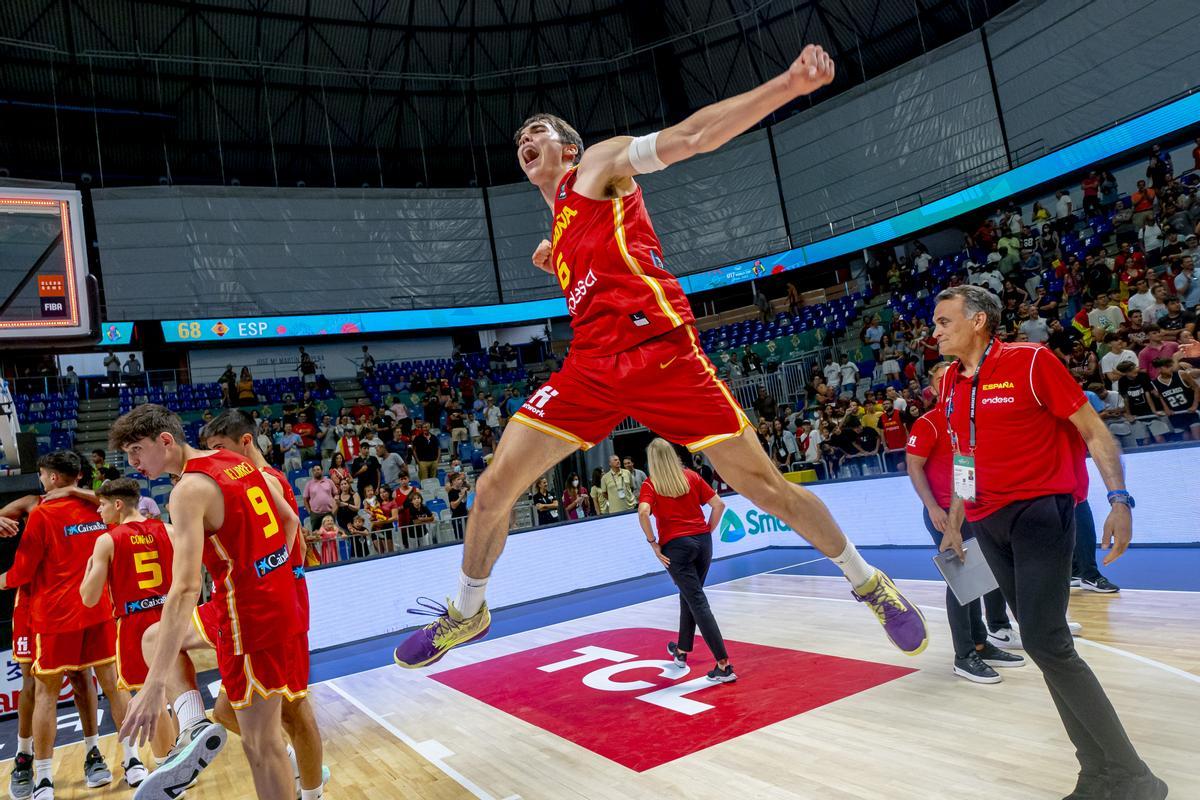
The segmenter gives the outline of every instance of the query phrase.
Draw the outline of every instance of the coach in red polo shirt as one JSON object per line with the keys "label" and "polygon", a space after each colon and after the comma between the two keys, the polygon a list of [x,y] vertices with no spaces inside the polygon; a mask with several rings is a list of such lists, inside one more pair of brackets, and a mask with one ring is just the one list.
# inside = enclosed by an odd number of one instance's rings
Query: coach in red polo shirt
{"label": "coach in red polo shirt", "polygon": [[[953,669],[955,674],[975,683],[994,684],[1002,681],[995,669],[1025,666],[1024,657],[999,649],[1019,646],[1007,615],[1005,601],[999,590],[994,590],[964,606],[957,599],[951,589],[946,587],[946,608],[955,654]],[[936,546],[941,544],[952,497],[952,453],[946,428],[944,410],[940,405],[915,420],[906,445],[907,471],[914,488],[923,504],[923,520]],[[949,362],[939,362],[929,370],[930,385],[936,398],[942,376]],[[985,626],[982,609],[986,604],[988,620]],[[989,642],[989,630],[994,633]]]}
{"label": "coach in red polo shirt", "polygon": [[1075,536],[1075,504],[1086,497],[1085,445],[1108,487],[1111,512],[1104,526],[1104,542],[1115,543],[1106,564],[1121,556],[1131,540],[1133,502],[1125,487],[1119,447],[1064,365],[1040,344],[1004,344],[994,337],[1002,311],[998,297],[980,286],[959,286],[940,292],[933,317],[941,354],[959,359],[947,371],[941,386],[942,409],[953,452],[953,500],[941,547],[962,553],[962,519],[977,541],[1020,625],[1025,650],[1040,669],[1082,766],[1076,788],[1066,799],[1117,798],[1124,800],[1163,800],[1168,788],[1139,758],[1102,686],[1077,652],[1066,620]]}

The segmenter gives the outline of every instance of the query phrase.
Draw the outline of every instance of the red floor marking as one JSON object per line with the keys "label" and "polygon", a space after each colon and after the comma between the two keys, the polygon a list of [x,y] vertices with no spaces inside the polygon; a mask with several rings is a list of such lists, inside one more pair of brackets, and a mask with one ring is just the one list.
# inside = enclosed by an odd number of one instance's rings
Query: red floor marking
{"label": "red floor marking", "polygon": [[727,650],[740,680],[731,684],[710,684],[704,676],[715,664],[699,636],[686,675],[671,666],[664,647],[677,634],[660,630],[639,628],[598,632],[436,674],[433,679],[634,770],[644,771],[912,673],[914,669],[727,640]]}

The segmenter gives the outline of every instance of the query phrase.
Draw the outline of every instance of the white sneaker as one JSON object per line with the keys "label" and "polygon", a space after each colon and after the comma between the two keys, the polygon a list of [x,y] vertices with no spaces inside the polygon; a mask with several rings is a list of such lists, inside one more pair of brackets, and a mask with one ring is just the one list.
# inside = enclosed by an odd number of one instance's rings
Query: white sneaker
{"label": "white sneaker", "polygon": [[1081,623],[1073,621],[1068,620],[1068,626],[1073,637],[1081,635],[1082,629],[1083,627]]}
{"label": "white sneaker", "polygon": [[54,786],[52,780],[44,777],[37,785],[33,792],[32,796],[33,800],[54,800]]}
{"label": "white sneaker", "polygon": [[997,647],[1003,649],[1023,649],[1022,643],[1019,635],[1012,627],[998,629],[988,634],[988,642]]}
{"label": "white sneaker", "polygon": [[1069,584],[1070,588],[1081,588],[1081,578],[1077,577],[1071,577]]}
{"label": "white sneaker", "polygon": [[147,777],[148,771],[141,761],[135,757],[130,759],[122,764],[124,779],[128,786],[132,788],[138,787]]}

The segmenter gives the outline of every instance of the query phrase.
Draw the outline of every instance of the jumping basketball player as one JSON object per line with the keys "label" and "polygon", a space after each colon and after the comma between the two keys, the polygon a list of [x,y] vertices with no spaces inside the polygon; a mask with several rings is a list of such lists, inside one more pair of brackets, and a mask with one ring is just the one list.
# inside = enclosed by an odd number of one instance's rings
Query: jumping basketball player
{"label": "jumping basketball player", "polygon": [[[308,589],[304,577],[305,546],[302,536],[291,550],[291,568],[296,580],[296,588],[305,640],[303,665],[297,665],[304,678],[305,691],[285,698],[282,711],[282,722],[294,749],[295,766],[299,779],[301,800],[320,800],[328,777],[322,764],[323,750],[318,726],[307,694],[308,664],[307,632],[309,621]],[[285,475],[269,464],[255,442],[256,426],[252,417],[242,411],[230,409],[223,412],[204,426],[198,436],[206,448],[234,453],[278,480],[287,501],[293,509],[297,508],[295,497]],[[214,709],[214,717],[228,729],[237,732],[235,716],[226,693],[222,692]],[[198,608],[192,620],[199,636],[208,642],[214,634],[208,621],[214,617]]]}
{"label": "jumping basketball player", "polygon": [[509,513],[518,496],[542,473],[577,450],[604,439],[621,419],[629,415],[672,442],[704,452],[723,479],[759,508],[782,519],[843,570],[858,600],[868,603],[894,644],[906,654],[918,654],[927,646],[925,619],[884,574],[867,564],[816,496],[784,479],[760,447],[754,429],[700,348],[688,300],[669,271],[635,178],[720,147],[780,107],[833,81],[834,61],[818,46],[808,45],[785,73],[746,93],[703,108],[678,125],[643,137],[615,137],[584,150],[579,134],[563,120],[546,113],[529,118],[516,134],[517,157],[530,182],[538,187],[554,215],[551,241],[543,241],[532,258],[536,266],[556,276],[566,298],[575,337],[564,365],[512,417],[489,468],[480,477],[468,525],[458,601],[418,611],[438,618],[403,641],[394,654],[397,664],[414,669],[437,661],[452,647],[483,637],[491,624],[484,598],[486,582],[507,538]]}
{"label": "jumping basketball player", "polygon": [[[142,644],[145,631],[160,620],[165,595],[171,583],[172,547],[167,526],[161,521],[144,517],[138,510],[140,486],[128,477],[105,481],[96,492],[99,502],[98,513],[110,529],[97,538],[79,594],[85,606],[94,607],[108,590],[117,627],[117,677],[120,688],[131,691],[141,690],[149,668],[144,657]],[[165,760],[174,744],[176,733],[164,707],[151,749],[158,760]],[[136,787],[147,775],[130,742],[124,741],[124,766],[127,782]]]}
{"label": "jumping basketball player", "polygon": [[155,646],[143,688],[134,699],[119,737],[140,742],[154,734],[170,689],[181,731],[172,756],[139,787],[135,800],[169,800],[198,776],[225,744],[225,728],[208,720],[187,659],[180,652],[191,628],[190,619],[201,589],[201,558],[213,578],[218,615],[217,661],[222,683],[236,713],[258,798],[280,800],[295,796],[280,722],[282,699],[305,691],[306,675],[297,677],[299,663],[307,664],[306,638],[303,633],[289,553],[298,535],[298,516],[288,507],[278,482],[233,453],[197,450],[186,443],[180,419],[162,406],[145,404],[120,417],[110,432],[110,446],[122,449],[133,467],[148,476],[181,475],[171,495],[174,558],[172,568],[173,580],[163,606],[162,620],[147,634]]}

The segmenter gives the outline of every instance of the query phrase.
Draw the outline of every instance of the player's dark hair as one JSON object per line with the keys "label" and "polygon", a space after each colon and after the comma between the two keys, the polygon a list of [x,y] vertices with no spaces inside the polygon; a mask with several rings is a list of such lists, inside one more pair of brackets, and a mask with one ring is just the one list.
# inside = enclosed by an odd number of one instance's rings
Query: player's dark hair
{"label": "player's dark hair", "polygon": [[140,485],[133,478],[122,477],[106,480],[96,491],[97,496],[104,499],[119,499],[135,506],[141,495]]}
{"label": "player's dark hair", "polygon": [[244,411],[236,409],[227,409],[203,426],[199,434],[199,440],[204,441],[215,436],[226,438],[237,442],[246,434],[254,435],[256,431],[256,426],[253,418]]}
{"label": "player's dark hair", "polygon": [[546,113],[538,113],[526,119],[514,134],[514,144],[518,144],[521,136],[525,129],[536,122],[544,123],[556,131],[564,144],[571,144],[576,146],[576,151],[572,164],[578,164],[582,156],[584,149],[583,141],[579,133],[568,123],[560,117]]}
{"label": "player's dark hair", "polygon": [[109,433],[109,447],[115,449],[120,449],[143,439],[154,438],[163,433],[170,433],[178,444],[184,444],[186,440],[182,424],[178,416],[163,406],[155,404],[144,404],[133,409],[120,417],[114,424]]}
{"label": "player's dark hair", "polygon": [[45,454],[39,458],[37,464],[38,468],[48,470],[72,479],[77,479],[82,471],[82,460],[75,452],[67,450],[60,450]]}

